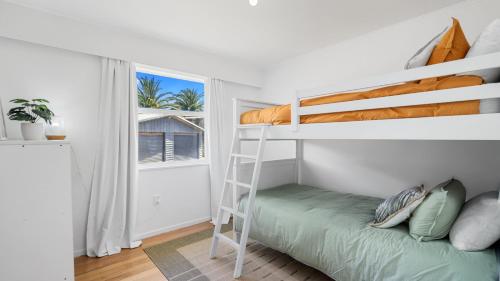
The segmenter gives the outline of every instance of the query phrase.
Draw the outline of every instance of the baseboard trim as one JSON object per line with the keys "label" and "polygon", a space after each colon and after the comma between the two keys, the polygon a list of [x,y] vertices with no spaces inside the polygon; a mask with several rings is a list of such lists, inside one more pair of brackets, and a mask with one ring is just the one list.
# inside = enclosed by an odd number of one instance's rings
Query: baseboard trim
{"label": "baseboard trim", "polygon": [[204,217],[198,219],[192,220],[185,222],[173,225],[160,228],[150,231],[138,234],[135,236],[135,240],[140,240],[172,231],[182,228],[205,222],[211,221],[211,217]]}
{"label": "baseboard trim", "polygon": [[74,257],[77,257],[86,255],[86,250],[84,249],[76,249],[78,250],[74,250],[73,255],[74,253]]}
{"label": "baseboard trim", "polygon": [[[159,228],[155,230],[150,231],[139,234],[138,233],[134,239],[135,240],[140,240],[161,234],[172,231],[182,228],[191,226],[197,224],[211,221],[212,217],[203,217],[205,218],[201,218],[193,220],[170,226]],[[86,255],[86,250],[84,249],[78,249],[73,251],[74,257],[77,257]]]}

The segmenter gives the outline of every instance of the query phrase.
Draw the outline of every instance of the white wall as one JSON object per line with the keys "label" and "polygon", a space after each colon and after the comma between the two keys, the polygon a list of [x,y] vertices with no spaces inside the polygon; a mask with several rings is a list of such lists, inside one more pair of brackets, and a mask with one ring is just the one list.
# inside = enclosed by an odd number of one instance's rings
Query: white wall
{"label": "white wall", "polygon": [[337,141],[308,141],[305,147],[303,179],[305,184],[333,189],[340,191],[382,197],[394,194],[403,189],[422,184],[428,189],[445,180],[454,177],[462,181],[467,188],[468,198],[484,191],[495,190],[500,187],[500,176],[498,172],[500,165],[500,144],[496,141],[393,141],[339,140]]}
{"label": "white wall", "polygon": [[[472,195],[482,190],[496,189],[500,182],[500,174],[493,167],[500,167],[500,144],[491,142],[425,142],[403,141],[306,141],[304,148],[304,182],[312,185],[377,196],[386,196],[414,184],[425,183],[432,185],[452,176],[462,179]],[[334,45],[285,61],[269,69],[264,89],[264,98],[273,101],[290,102],[295,90],[318,87],[349,79],[401,70],[412,54],[451,22],[450,17],[458,17],[468,38],[471,43],[484,27],[495,18],[500,18],[500,0],[475,0],[461,2],[455,5]]]}
{"label": "white wall", "polygon": [[[29,98],[42,97],[50,100],[53,111],[64,117],[68,138],[72,144],[72,180],[74,243],[75,254],[83,254],[92,168],[97,144],[98,108],[100,73],[100,59],[96,56],[4,38],[0,36],[0,60],[3,64],[0,68],[0,93],[5,113],[12,106],[7,101],[19,97]],[[208,165],[193,166],[139,171],[139,198],[136,235],[140,237],[146,237],[180,227],[210,219],[210,190]],[[227,130],[223,145],[228,148],[232,125],[232,112],[231,101],[232,97],[253,98],[261,94],[259,88],[226,82],[228,96],[224,101],[224,113]],[[264,169],[269,170],[263,177],[263,185],[268,186],[291,182],[294,180],[294,162],[285,161],[278,165],[271,163],[264,165]],[[21,139],[19,124],[6,119],[8,137],[12,139]],[[160,195],[160,204],[155,205],[152,198],[156,195]],[[269,172],[273,168],[277,172]]]}
{"label": "white wall", "polygon": [[[23,97],[27,98],[42,97],[51,100],[51,108],[65,119],[67,134],[72,143],[72,155],[74,247],[77,254],[82,254],[85,246],[85,234],[92,168],[95,154],[98,122],[97,116],[100,73],[100,61],[99,57],[0,37],[0,60],[3,64],[0,68],[0,98],[2,99],[5,113],[11,106],[8,102],[11,98]],[[139,171],[139,211],[137,225],[137,234],[143,236],[209,218],[209,184],[208,165],[189,167]],[[258,95],[260,89],[231,83],[231,92],[236,96]],[[10,139],[21,138],[18,122],[7,120],[7,132]],[[156,206],[152,204],[154,195],[161,195],[161,204]]]}
{"label": "white wall", "polygon": [[[136,231],[138,238],[148,237],[182,227],[209,220],[210,218],[210,191],[209,170],[208,165],[199,165],[195,166],[141,170],[139,176],[139,188],[138,209]],[[160,200],[159,204],[155,204],[153,196],[160,196]]]}
{"label": "white wall", "polygon": [[[56,114],[64,117],[68,137],[72,144],[72,182],[74,241],[75,249],[80,250],[84,248],[87,215],[91,176],[96,145],[97,131],[98,97],[100,73],[100,61],[98,57],[31,44],[0,37],[0,60],[3,64],[0,68],[0,98],[2,99],[5,113],[12,105],[7,102],[11,99],[20,97],[29,98],[41,97],[46,98],[51,102],[50,106]],[[12,139],[21,138],[19,124],[6,119],[8,137]],[[50,166],[50,158],[46,163]]]}
{"label": "white wall", "polygon": [[263,72],[258,68],[245,62],[230,58],[218,56],[204,51],[187,48],[171,42],[162,41],[119,29],[87,24],[83,22],[5,2],[0,0],[0,36],[55,47],[101,56],[117,58],[144,64],[210,77],[214,77],[247,85],[262,86]]}

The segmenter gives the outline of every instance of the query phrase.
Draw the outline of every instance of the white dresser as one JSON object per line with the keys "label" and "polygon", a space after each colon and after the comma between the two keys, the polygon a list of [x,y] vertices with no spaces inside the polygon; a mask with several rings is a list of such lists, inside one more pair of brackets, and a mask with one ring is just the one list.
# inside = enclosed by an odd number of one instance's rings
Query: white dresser
{"label": "white dresser", "polygon": [[38,141],[0,141],[0,281],[47,281],[74,280],[71,192],[70,142]]}

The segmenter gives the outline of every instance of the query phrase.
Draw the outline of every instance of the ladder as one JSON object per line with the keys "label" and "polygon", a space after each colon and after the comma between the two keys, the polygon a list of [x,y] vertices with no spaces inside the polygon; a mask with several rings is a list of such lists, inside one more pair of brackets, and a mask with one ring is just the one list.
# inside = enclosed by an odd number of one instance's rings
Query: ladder
{"label": "ladder", "polygon": [[[268,125],[240,125],[234,129],[229,160],[226,168],[223,187],[214,231],[209,256],[213,259],[216,255],[217,247],[219,240],[227,243],[234,248],[237,254],[234,274],[234,278],[238,278],[241,276],[246,248],[252,216],[253,207],[261,170],[262,160],[266,139],[267,129]],[[260,136],[258,140],[257,155],[247,155],[241,154],[241,141],[239,137],[241,130],[260,130]],[[243,224],[242,231],[239,237],[234,236],[232,239],[222,234],[221,231],[222,221],[225,214],[233,214],[233,231],[236,224],[236,219],[243,219]],[[238,182],[238,168],[242,159],[249,159],[254,161],[253,171],[250,183]],[[244,211],[240,212],[238,209],[237,199],[238,201],[239,188],[242,188],[248,192],[248,200]],[[224,206],[224,198],[228,190],[227,186],[232,187],[233,202],[232,207]],[[232,171],[232,178],[229,177]]]}

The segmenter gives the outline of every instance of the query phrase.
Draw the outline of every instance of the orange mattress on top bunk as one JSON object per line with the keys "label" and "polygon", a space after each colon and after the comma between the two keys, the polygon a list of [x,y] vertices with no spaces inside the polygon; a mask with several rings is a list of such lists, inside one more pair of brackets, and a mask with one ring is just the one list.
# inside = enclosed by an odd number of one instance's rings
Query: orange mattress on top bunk
{"label": "orange mattress on top bunk", "polygon": [[[480,103],[478,99],[474,101],[457,102],[389,108],[332,113],[309,115],[301,116],[300,123],[322,123],[373,120],[442,116],[476,114],[480,113]],[[301,102],[301,107],[324,104],[357,100],[390,96],[439,90],[479,85],[483,83],[482,78],[475,76],[451,76],[449,77],[434,79],[428,79],[423,82],[410,82],[362,92],[356,92],[336,94],[303,100]],[[291,112],[290,105],[281,105],[258,110],[254,110],[243,113],[240,118],[241,124],[270,123],[274,125],[286,124],[290,124],[291,116]]]}

